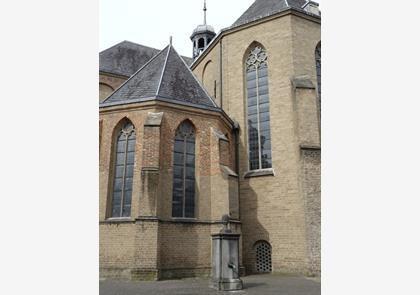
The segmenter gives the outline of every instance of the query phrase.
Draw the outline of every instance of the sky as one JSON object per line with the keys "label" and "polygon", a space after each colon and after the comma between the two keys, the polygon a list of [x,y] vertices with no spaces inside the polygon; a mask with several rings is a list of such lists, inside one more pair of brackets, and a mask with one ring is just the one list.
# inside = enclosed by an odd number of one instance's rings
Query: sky
{"label": "sky", "polygon": [[[199,25],[203,23],[203,0],[100,0],[99,4],[100,14],[99,50],[101,51],[110,47],[124,40],[130,41],[147,46],[159,49],[163,49],[169,42],[170,35],[173,37],[173,44],[178,53],[187,56],[192,56],[192,44],[189,38],[194,29]],[[230,26],[255,0],[207,0],[207,24],[212,25],[215,29],[216,33],[222,29]]]}

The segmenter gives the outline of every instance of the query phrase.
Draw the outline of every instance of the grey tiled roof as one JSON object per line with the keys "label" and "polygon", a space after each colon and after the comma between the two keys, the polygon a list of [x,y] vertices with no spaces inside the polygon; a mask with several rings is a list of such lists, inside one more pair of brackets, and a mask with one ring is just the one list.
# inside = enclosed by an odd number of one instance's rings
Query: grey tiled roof
{"label": "grey tiled roof", "polygon": [[[129,77],[150,60],[154,56],[160,52],[160,50],[138,44],[128,41],[123,41],[99,53],[99,69],[100,71]],[[187,57],[182,57],[189,65],[192,63],[192,59]]]}
{"label": "grey tiled roof", "polygon": [[99,105],[102,107],[153,100],[159,100],[204,108],[218,109],[217,105],[213,101],[206,92],[187,65],[172,46],[173,45],[169,45],[156,55],[133,75],[113,93]]}
{"label": "grey tiled roof", "polygon": [[304,0],[256,0],[234,23],[232,26],[233,27],[239,26],[253,21],[267,16],[272,15],[280,11],[287,9],[291,7],[297,9],[302,10],[302,6],[308,1]]}
{"label": "grey tiled roof", "polygon": [[99,67],[100,71],[110,73],[127,76],[131,76],[135,72],[155,55],[159,52],[159,50],[141,45],[131,42],[127,41],[123,41],[99,53]]}

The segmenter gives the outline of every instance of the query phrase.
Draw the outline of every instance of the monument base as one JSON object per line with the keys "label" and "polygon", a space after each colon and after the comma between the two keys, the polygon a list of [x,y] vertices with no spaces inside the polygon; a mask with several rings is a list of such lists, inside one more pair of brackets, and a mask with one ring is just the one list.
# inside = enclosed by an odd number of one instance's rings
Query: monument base
{"label": "monument base", "polygon": [[242,290],[243,288],[243,284],[241,279],[230,279],[228,280],[212,281],[210,285],[211,288],[221,291],[231,291]]}

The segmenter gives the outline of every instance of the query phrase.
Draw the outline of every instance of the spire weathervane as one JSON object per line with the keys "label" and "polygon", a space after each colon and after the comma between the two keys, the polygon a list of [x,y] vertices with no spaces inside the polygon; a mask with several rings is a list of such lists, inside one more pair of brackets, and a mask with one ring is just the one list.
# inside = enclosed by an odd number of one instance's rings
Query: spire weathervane
{"label": "spire weathervane", "polygon": [[204,25],[206,25],[206,10],[207,12],[206,4],[206,0],[204,0],[204,10],[203,8],[204,14]]}

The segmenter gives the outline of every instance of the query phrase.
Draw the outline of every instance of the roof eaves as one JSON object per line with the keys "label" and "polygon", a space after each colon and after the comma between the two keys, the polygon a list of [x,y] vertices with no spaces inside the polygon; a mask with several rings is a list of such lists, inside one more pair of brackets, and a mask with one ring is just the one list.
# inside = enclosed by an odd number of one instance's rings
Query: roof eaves
{"label": "roof eaves", "polygon": [[154,56],[145,64],[132,75],[131,75],[129,79],[128,79],[123,83],[113,92],[105,99],[100,103],[100,105],[106,103],[106,102],[111,96],[125,85],[139,72],[150,63],[163,52],[167,48],[165,47],[164,49],[159,52],[159,53]]}
{"label": "roof eaves", "polygon": [[222,109],[218,107],[207,106],[180,101],[165,97],[161,96],[156,97],[152,96],[154,97],[139,98],[126,101],[121,101],[109,103],[101,103],[99,107],[100,109],[104,109],[110,107],[120,106],[125,105],[140,103],[153,101],[153,100],[167,103],[190,107],[221,113],[229,122],[233,127],[235,123],[233,119]]}
{"label": "roof eaves", "polygon": [[215,111],[219,111],[220,109],[220,108],[216,106],[216,107],[200,104],[192,103],[167,97],[163,96],[158,96],[157,95],[156,100],[166,102],[173,103],[175,104],[188,106],[196,108],[210,110]]}
{"label": "roof eaves", "polygon": [[154,100],[157,98],[153,96],[153,97],[138,98],[134,99],[118,101],[114,102],[110,102],[106,103],[104,102],[100,103],[99,108],[104,108],[116,106],[125,105],[143,102]]}

